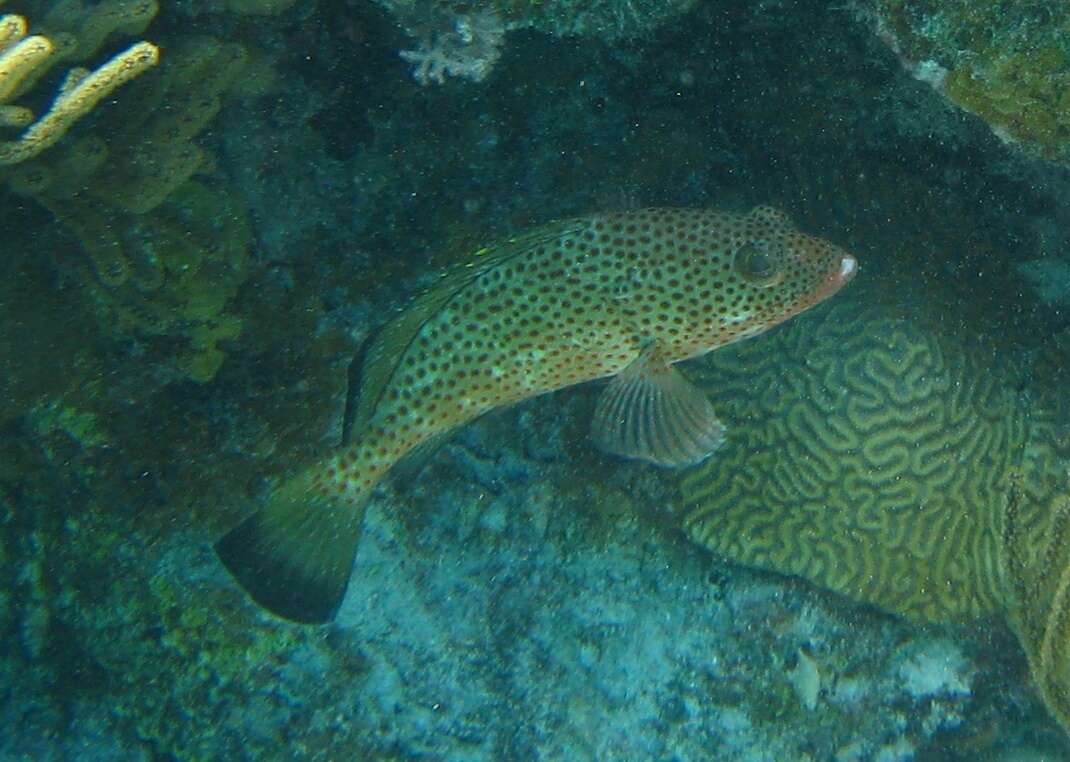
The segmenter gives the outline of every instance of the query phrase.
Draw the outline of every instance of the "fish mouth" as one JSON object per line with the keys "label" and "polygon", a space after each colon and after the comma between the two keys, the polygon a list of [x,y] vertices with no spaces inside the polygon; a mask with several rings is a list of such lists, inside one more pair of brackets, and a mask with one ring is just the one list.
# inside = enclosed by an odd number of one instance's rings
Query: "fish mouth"
{"label": "fish mouth", "polygon": [[849,254],[845,254],[842,259],[839,272],[837,276],[839,285],[842,286],[851,281],[857,273],[858,269],[858,263],[856,258]]}
{"label": "fish mouth", "polygon": [[824,301],[832,295],[851,282],[858,273],[858,260],[849,254],[843,254],[840,258],[840,264],[837,269],[829,273],[821,285],[814,290],[811,297],[807,302],[807,307]]}
{"label": "fish mouth", "polygon": [[852,280],[856,276],[859,267],[857,259],[852,255],[844,253],[840,259],[839,267],[829,275],[822,286],[818,291],[815,301],[820,301],[831,296]]}

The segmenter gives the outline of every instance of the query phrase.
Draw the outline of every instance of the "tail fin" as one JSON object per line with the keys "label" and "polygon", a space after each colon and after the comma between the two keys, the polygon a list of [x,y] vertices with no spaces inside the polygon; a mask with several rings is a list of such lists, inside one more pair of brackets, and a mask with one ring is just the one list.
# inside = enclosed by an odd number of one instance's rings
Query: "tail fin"
{"label": "tail fin", "polygon": [[254,600],[277,616],[301,623],[313,624],[324,623],[333,619],[345,593],[362,527],[367,497],[357,503],[333,500],[312,489],[308,478],[299,477],[282,485],[269,499],[268,504],[221,538],[215,545],[216,552],[223,564]]}

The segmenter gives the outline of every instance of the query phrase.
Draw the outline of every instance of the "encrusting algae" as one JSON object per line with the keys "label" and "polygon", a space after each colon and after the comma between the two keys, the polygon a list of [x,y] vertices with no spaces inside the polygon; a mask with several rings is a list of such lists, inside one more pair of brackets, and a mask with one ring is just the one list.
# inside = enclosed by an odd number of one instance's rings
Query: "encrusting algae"
{"label": "encrusting algae", "polygon": [[610,452],[674,468],[701,462],[722,443],[723,429],[706,397],[673,368],[672,364],[763,332],[838,292],[856,273],[856,259],[827,242],[797,232],[782,214],[762,206],[745,215],[696,210],[652,209],[563,220],[481,250],[473,264],[452,270],[364,346],[354,444],[280,485],[262,509],[221,539],[216,550],[226,566],[256,600],[279,616],[307,623],[331,620],[346,590],[367,500],[379,481],[405,456],[428,449],[459,426],[492,409],[584,381],[613,376],[596,405],[593,433],[599,445]]}

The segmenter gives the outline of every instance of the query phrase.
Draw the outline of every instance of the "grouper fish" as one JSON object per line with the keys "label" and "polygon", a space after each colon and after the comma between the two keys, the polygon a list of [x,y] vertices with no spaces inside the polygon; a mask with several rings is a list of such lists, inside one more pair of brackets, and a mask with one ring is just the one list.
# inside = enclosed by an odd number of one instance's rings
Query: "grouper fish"
{"label": "grouper fish", "polygon": [[417,456],[461,425],[490,410],[585,381],[610,377],[595,406],[592,430],[595,443],[608,452],[668,467],[684,467],[706,460],[722,442],[725,430],[708,400],[672,364],[761,333],[833,295],[856,274],[857,260],[833,244],[798,232],[784,215],[765,206],[744,214],[665,208],[599,214],[555,222],[479,250],[469,264],[452,269],[383,328],[364,347],[353,443],[280,483],[260,509],[215,544],[221,561],[254,599],[280,617],[313,624],[333,619],[348,584],[367,503],[375,487],[400,460]]}

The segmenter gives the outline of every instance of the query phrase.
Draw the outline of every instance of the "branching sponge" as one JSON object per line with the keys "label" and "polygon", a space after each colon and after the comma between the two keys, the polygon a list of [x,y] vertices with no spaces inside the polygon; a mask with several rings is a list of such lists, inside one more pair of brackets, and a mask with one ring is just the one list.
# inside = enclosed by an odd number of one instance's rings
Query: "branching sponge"
{"label": "branching sponge", "polygon": [[23,83],[48,61],[55,48],[51,40],[41,35],[27,36],[27,24],[24,18],[14,15],[0,16],[0,126],[27,128],[16,140],[0,142],[0,165],[17,164],[36,156],[59,141],[75,123],[86,115],[115,90],[157,64],[159,60],[159,48],[148,42],[139,42],[126,49],[95,70],[76,68],[69,72],[50,108],[36,122],[28,109],[8,103],[18,92]]}

